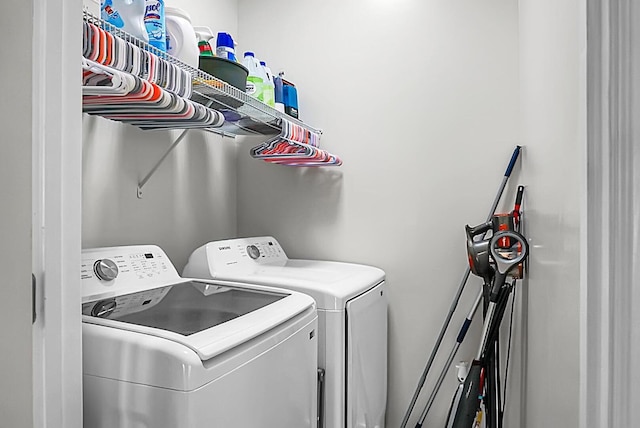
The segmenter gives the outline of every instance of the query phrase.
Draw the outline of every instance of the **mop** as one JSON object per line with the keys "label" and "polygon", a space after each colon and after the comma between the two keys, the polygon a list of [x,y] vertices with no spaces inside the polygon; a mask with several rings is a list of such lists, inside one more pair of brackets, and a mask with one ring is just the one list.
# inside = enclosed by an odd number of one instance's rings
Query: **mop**
{"label": "mop", "polygon": [[[401,428],[405,428],[419,396],[440,346],[450,323],[452,317],[458,305],[461,296],[468,280],[471,270],[469,266],[467,266],[459,284],[451,306],[443,324],[419,381],[413,396],[400,426]],[[490,221],[494,214],[512,172],[521,150],[521,146],[516,146],[507,167],[486,221]]]}

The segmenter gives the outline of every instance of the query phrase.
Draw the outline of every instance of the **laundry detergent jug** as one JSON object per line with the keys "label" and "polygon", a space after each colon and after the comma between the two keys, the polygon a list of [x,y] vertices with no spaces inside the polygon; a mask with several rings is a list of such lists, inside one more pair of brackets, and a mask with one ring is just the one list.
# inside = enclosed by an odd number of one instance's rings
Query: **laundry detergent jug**
{"label": "laundry detergent jug", "polygon": [[101,18],[110,24],[122,30],[143,41],[148,42],[149,39],[144,20],[146,7],[146,0],[101,0]]}
{"label": "laundry detergent jug", "polygon": [[246,85],[246,93],[261,101],[264,101],[263,90],[264,80],[262,76],[264,73],[259,62],[255,57],[254,52],[245,52],[243,64],[248,70],[248,75]]}
{"label": "laundry detergent jug", "polygon": [[181,60],[194,68],[198,68],[199,55],[198,40],[194,28],[191,24],[191,19],[187,12],[181,9],[167,6],[165,9],[167,51],[171,55]]}

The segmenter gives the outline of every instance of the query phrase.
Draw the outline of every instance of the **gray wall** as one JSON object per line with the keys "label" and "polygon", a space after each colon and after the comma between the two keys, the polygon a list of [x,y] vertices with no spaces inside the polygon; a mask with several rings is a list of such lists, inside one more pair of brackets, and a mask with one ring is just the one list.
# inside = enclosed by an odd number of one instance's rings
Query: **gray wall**
{"label": "gray wall", "polygon": [[31,285],[32,249],[31,245],[32,161],[32,58],[30,54],[32,43],[32,2],[3,4],[3,12],[0,16],[0,38],[13,41],[0,45],[0,74],[3,78],[0,82],[0,122],[3,132],[0,148],[0,242],[0,266],[2,270],[0,309],[0,341],[3,345],[0,354],[0,413],[3,427],[27,427],[33,424],[32,374]]}
{"label": "gray wall", "polygon": [[83,225],[82,238],[83,248],[114,245],[155,244],[164,249],[180,272],[191,251],[198,246],[211,240],[234,236],[236,229],[236,149],[234,141],[200,131],[193,131],[178,145],[143,188],[143,199],[138,199],[136,193],[137,184],[151,169],[179,134],[179,131],[142,131],[130,126],[111,122],[102,118],[85,116],[83,120]]}
{"label": "gray wall", "polygon": [[[299,89],[301,119],[324,130],[322,147],[342,157],[345,165],[339,168],[299,169],[270,165],[247,157],[248,143],[239,152],[238,209],[240,235],[274,234],[291,256],[357,262],[379,266],[386,271],[390,289],[389,376],[387,427],[398,428],[466,266],[464,226],[484,221],[512,151],[519,140],[518,2],[504,0],[420,1],[387,2],[362,0],[324,1],[271,0],[268,5],[258,0],[239,0],[241,50],[252,50],[276,72],[282,68]],[[442,426],[455,380],[453,369],[425,426]],[[477,292],[479,280],[470,280],[451,330],[457,329]],[[480,333],[478,320],[457,358],[468,359],[474,353]],[[413,426],[427,397],[424,393],[408,426]],[[453,334],[444,341],[441,358],[447,354],[455,339]],[[514,186],[506,194],[507,206],[513,206]],[[439,359],[426,389],[442,365]],[[277,25],[281,16],[294,25]],[[522,180],[513,176],[513,185]]]}

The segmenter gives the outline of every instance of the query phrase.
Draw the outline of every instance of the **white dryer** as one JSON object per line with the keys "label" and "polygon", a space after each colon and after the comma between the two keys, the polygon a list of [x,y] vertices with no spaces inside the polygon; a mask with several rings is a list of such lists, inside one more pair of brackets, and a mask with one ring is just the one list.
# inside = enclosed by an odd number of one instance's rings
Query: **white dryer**
{"label": "white dryer", "polygon": [[222,281],[192,280],[181,278],[164,252],[156,246],[130,246],[84,250],[82,256],[82,283],[84,426],[94,428],[194,428],[315,427],[317,422],[317,315],[312,297],[294,291]]}
{"label": "white dryer", "polygon": [[195,250],[183,272],[187,276],[205,277],[253,284],[274,285],[308,294],[316,300],[318,312],[318,363],[324,374],[324,396],[319,402],[320,428],[384,428],[387,394],[387,297],[384,272],[376,267],[337,262],[289,259],[280,245],[274,237],[257,237],[211,242]]}

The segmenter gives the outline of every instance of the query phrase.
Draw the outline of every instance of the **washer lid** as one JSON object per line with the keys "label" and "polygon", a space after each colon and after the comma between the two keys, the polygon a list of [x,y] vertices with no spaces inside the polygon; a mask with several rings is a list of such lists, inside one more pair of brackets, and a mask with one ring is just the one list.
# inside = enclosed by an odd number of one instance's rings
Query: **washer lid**
{"label": "washer lid", "polygon": [[274,328],[315,305],[311,298],[302,294],[283,290],[275,290],[264,287],[246,288],[229,282],[188,281],[84,303],[82,307],[83,321],[90,323],[162,337],[185,345],[197,353],[202,360],[207,360],[269,330]]}

